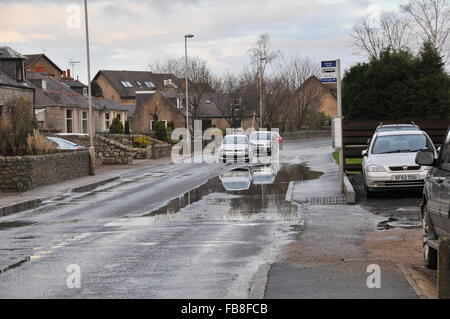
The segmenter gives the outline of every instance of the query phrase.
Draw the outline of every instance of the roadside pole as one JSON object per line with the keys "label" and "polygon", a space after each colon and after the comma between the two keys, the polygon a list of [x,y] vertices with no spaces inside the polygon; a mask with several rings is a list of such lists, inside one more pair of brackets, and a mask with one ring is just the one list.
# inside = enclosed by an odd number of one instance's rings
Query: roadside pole
{"label": "roadside pole", "polygon": [[84,1],[85,17],[85,30],[86,42],[87,64],[88,97],[89,111],[89,117],[88,115],[89,123],[89,133],[90,145],[89,149],[90,161],[90,174],[95,176],[95,150],[94,141],[95,127],[94,129],[95,124],[92,106],[92,90],[90,74],[90,50],[89,35],[88,12],[87,0]]}
{"label": "roadside pole", "polygon": [[343,126],[342,103],[342,94],[341,71],[341,62],[339,58],[336,62],[337,72],[337,97],[338,111],[338,115],[340,123],[340,134],[338,134],[340,139],[339,162],[339,166],[340,172],[339,176],[340,190],[341,194],[345,193],[344,184],[344,151],[343,146],[344,148],[343,137]]}
{"label": "roadside pole", "polygon": [[337,100],[338,112],[337,116],[333,120],[333,145],[336,150],[339,150],[339,177],[340,191],[343,195],[345,193],[344,180],[344,159],[343,126],[342,101],[341,65],[340,59],[329,61],[321,61],[322,76],[321,81],[324,85],[336,83],[337,87]]}

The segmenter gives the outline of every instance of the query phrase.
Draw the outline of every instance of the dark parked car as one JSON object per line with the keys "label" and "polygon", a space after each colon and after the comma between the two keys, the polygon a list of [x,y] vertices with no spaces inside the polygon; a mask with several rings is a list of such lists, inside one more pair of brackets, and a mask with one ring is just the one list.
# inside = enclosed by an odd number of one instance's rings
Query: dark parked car
{"label": "dark parked car", "polygon": [[450,130],[449,130],[437,158],[432,151],[422,151],[417,154],[416,163],[422,166],[430,166],[431,168],[425,182],[422,206],[423,233],[424,255],[427,267],[435,269],[437,265],[437,251],[436,240],[440,237],[450,237],[450,217],[449,213],[450,209]]}

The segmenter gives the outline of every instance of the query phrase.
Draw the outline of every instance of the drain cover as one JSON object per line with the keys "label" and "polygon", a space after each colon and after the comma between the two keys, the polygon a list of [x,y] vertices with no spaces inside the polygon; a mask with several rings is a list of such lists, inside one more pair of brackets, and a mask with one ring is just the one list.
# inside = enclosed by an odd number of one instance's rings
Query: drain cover
{"label": "drain cover", "polygon": [[344,195],[339,195],[335,196],[321,197],[309,198],[299,201],[300,203],[312,205],[336,205],[347,204],[346,196]]}

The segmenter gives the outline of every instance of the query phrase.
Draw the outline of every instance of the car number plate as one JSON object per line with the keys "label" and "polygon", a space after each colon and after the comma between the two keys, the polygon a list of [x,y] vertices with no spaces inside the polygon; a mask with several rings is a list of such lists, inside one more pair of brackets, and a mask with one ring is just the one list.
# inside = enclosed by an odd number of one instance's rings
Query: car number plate
{"label": "car number plate", "polygon": [[412,181],[417,180],[419,179],[419,175],[395,175],[392,177],[393,181]]}

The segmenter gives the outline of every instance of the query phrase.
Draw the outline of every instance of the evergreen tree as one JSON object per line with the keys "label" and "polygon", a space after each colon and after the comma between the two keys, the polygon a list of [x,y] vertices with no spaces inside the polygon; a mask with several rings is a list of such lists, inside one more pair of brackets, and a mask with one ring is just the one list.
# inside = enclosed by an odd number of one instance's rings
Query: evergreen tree
{"label": "evergreen tree", "polygon": [[123,134],[124,132],[124,128],[121,121],[119,117],[115,117],[110,127],[110,133],[113,134]]}
{"label": "evergreen tree", "polygon": [[401,120],[444,118],[449,116],[450,96],[450,80],[444,69],[444,64],[436,49],[431,44],[425,44],[417,57],[406,51],[393,52],[389,49],[382,52],[379,58],[373,59],[369,62],[356,65],[346,72],[343,81],[343,108],[344,116],[350,120]]}

